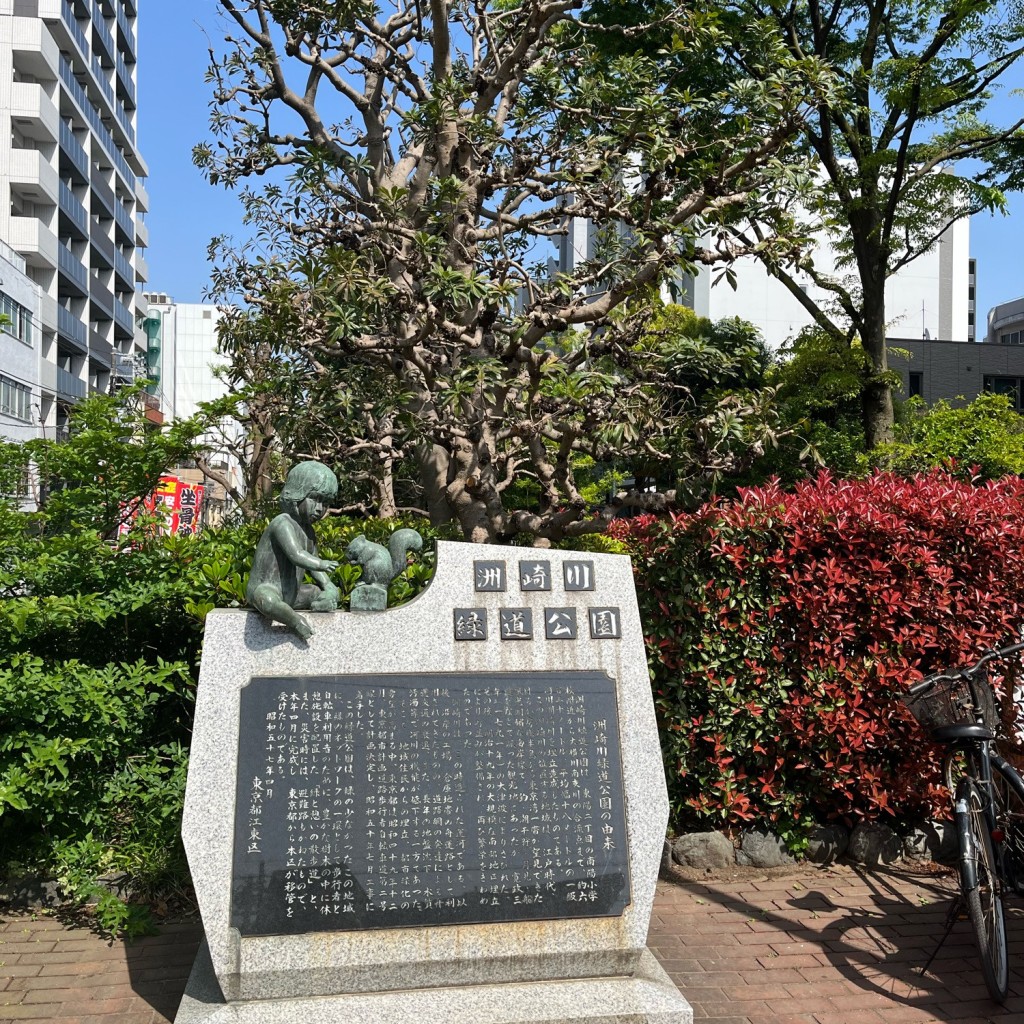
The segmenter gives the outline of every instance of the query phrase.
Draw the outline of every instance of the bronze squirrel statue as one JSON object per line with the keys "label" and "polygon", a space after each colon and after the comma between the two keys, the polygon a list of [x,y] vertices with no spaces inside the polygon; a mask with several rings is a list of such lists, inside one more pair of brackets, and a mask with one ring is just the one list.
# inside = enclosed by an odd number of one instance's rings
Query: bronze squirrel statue
{"label": "bronze squirrel statue", "polygon": [[364,535],[356,536],[346,548],[345,556],[349,563],[361,566],[362,574],[356,586],[377,584],[386,588],[388,584],[405,570],[407,563],[407,556],[410,551],[420,552],[424,544],[418,532],[409,528],[403,528],[395,532],[391,537],[387,548],[366,539]]}

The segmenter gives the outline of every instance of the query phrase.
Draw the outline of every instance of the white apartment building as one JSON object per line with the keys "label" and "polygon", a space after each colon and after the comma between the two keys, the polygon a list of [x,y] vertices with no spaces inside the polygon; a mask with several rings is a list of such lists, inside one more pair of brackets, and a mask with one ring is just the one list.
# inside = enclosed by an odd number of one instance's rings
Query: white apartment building
{"label": "white apartment building", "polygon": [[[214,368],[226,361],[217,352],[217,331],[222,312],[217,306],[194,303],[177,303],[167,293],[147,292],[143,295],[149,310],[142,326],[147,336],[147,362],[145,374],[152,383],[148,389],[168,420],[189,418],[199,411],[199,403],[211,401],[227,394],[228,386],[215,375]],[[231,478],[233,486],[239,486],[241,478],[237,460],[230,452],[231,444],[242,431],[237,423],[227,420],[203,437],[214,451],[211,461],[221,475]],[[194,469],[179,467],[174,473],[183,479],[206,485],[206,508],[215,520],[227,507],[227,496],[223,488]]]}
{"label": "white apartment building", "polygon": [[227,386],[213,374],[213,366],[226,361],[217,354],[217,327],[222,314],[217,306],[194,303],[177,303],[167,293],[146,292],[143,296],[149,309],[143,324],[148,346],[146,376],[153,382],[149,390],[159,399],[161,408],[168,419],[185,419],[197,413],[199,402],[210,401],[227,393]]}
{"label": "white apartment building", "polygon": [[27,276],[24,258],[0,242],[0,310],[9,320],[0,330],[0,438],[22,442],[41,436],[40,413],[41,391],[39,381],[39,347],[41,336],[39,314],[42,298],[40,288]]}
{"label": "white apartment building", "polygon": [[136,0],[0,0],[0,239],[24,260],[27,277],[40,288],[37,335],[31,340],[38,359],[39,412],[36,421],[44,431],[63,429],[69,406],[92,390],[108,391],[113,383],[131,379],[145,352],[145,336],[140,325],[148,310],[137,285],[148,277],[143,252],[149,241],[143,219],[149,202],[141,179],[148,173],[136,143]]}
{"label": "white apartment building", "polygon": [[[886,294],[886,318],[890,337],[974,341],[974,266],[969,257],[970,221],[965,218],[948,227],[932,250],[920,256],[889,279]],[[674,299],[713,321],[736,316],[756,325],[770,347],[776,349],[814,321],[804,307],[755,257],[742,257],[731,265],[736,277],[736,289],[723,279],[719,281],[722,267],[702,268],[695,277],[684,275]],[[597,235],[588,221],[576,218],[561,241],[558,268],[565,272],[587,259],[595,258]],[[837,253],[823,232],[816,239],[812,258],[820,273],[842,278],[851,272],[836,266]],[[800,284],[812,300],[828,308],[831,296],[803,274]]]}
{"label": "white apartment building", "polygon": [[[932,249],[905,266],[889,279],[885,299],[888,334],[893,337],[966,342],[974,339],[973,280],[969,257],[969,219],[965,218],[949,226]],[[735,290],[724,280],[711,284],[717,272],[703,269],[689,287],[694,311],[714,321],[726,317],[739,317],[756,325],[772,348],[777,348],[813,322],[811,316],[786,287],[770,274],[755,257],[742,257],[733,265],[738,282]],[[821,234],[816,241],[812,258],[818,272],[842,279],[851,270],[836,267],[836,253],[827,236]],[[832,297],[803,274],[801,284],[807,295],[816,303],[828,309]]]}

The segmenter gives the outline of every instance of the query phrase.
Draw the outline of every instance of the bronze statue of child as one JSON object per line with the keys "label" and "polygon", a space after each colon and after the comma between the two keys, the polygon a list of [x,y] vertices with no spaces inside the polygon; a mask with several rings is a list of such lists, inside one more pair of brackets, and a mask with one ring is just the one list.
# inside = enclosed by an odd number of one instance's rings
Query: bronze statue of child
{"label": "bronze statue of child", "polygon": [[[323,517],[330,501],[337,497],[338,479],[329,468],[315,460],[296,464],[289,472],[279,499],[282,510],[265,529],[256,549],[247,586],[246,599],[251,606],[269,618],[286,624],[305,640],[314,633],[308,622],[297,610],[332,611],[338,607],[339,591],[327,575],[337,569],[339,562],[319,558],[312,524]],[[315,582],[316,586],[303,583],[307,571]]]}

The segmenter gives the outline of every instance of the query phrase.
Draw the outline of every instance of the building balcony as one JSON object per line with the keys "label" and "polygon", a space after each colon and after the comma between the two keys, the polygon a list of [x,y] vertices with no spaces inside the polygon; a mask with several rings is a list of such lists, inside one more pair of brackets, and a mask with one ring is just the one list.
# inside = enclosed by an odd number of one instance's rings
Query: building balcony
{"label": "building balcony", "polygon": [[89,340],[89,355],[90,361],[100,366],[107,371],[112,370],[114,349],[112,344],[94,331],[90,331]]}
{"label": "building balcony", "polygon": [[58,305],[56,299],[46,292],[40,292],[40,318],[42,325],[44,331],[52,332],[56,332],[58,324]]}
{"label": "building balcony", "polygon": [[138,250],[135,251],[136,282],[140,284],[144,284],[148,282],[149,278],[149,274],[148,263]]}
{"label": "building balcony", "polygon": [[137,53],[135,30],[133,22],[123,6],[119,5],[117,9],[118,47],[134,59]]}
{"label": "building balcony", "polygon": [[84,58],[89,56],[89,45],[84,30],[76,17],[73,5],[69,0],[62,0],[61,7],[61,22],[65,28],[69,37],[74,43]]}
{"label": "building balcony", "polygon": [[95,55],[91,63],[94,83],[98,86],[100,91],[111,107],[113,107],[115,101],[114,96],[114,89],[108,77],[108,72]]}
{"label": "building balcony", "polygon": [[136,220],[135,246],[141,248],[149,248],[149,239],[148,228],[142,220]]}
{"label": "building balcony", "polygon": [[89,275],[87,270],[79,258],[74,255],[63,243],[58,243],[58,266],[59,276],[58,289],[61,294],[70,294],[80,297],[86,297],[89,291],[88,286]]}
{"label": "building balcony", "polygon": [[101,12],[94,7],[92,21],[94,50],[98,50],[113,64],[117,55],[117,51],[112,33],[105,23]]}
{"label": "building balcony", "polygon": [[113,293],[109,286],[105,284],[96,276],[92,276],[89,283],[90,287],[90,298],[92,310],[95,315],[91,319],[112,321],[114,315],[114,302]]}
{"label": "building balcony", "polygon": [[135,271],[132,266],[131,261],[120,252],[115,250],[114,257],[114,264],[115,278],[118,279],[123,291],[134,291],[135,283]]}
{"label": "building balcony", "polygon": [[57,235],[37,218],[12,216],[9,221],[10,234],[6,241],[16,251],[24,257],[28,265],[53,270],[57,268],[58,256],[57,252],[58,242]]}
{"label": "building balcony", "polygon": [[94,223],[90,239],[93,255],[92,264],[103,269],[113,269],[115,249],[114,242]]}
{"label": "building balcony", "polygon": [[77,229],[77,237],[84,239],[89,236],[89,218],[84,206],[65,183],[59,182],[59,200],[58,205],[63,225],[74,233]]}
{"label": "building balcony", "polygon": [[57,371],[57,367],[55,363],[47,360],[40,361],[40,385],[43,391],[52,395],[56,393]]}
{"label": "building balcony", "polygon": [[[36,81],[50,81],[55,75],[60,50],[50,31],[45,29],[42,19],[33,10],[30,16],[14,15],[11,35],[7,37],[16,58],[16,64],[21,71],[33,76]],[[52,16],[58,17],[55,7]],[[14,4],[16,11],[20,4]],[[10,11],[10,4],[5,10]]]}
{"label": "building balcony", "polygon": [[125,136],[133,148],[136,144],[136,136],[135,129],[132,123],[130,114],[122,103],[118,102],[115,103],[115,111],[118,123]]}
{"label": "building balcony", "polygon": [[129,211],[121,201],[115,201],[114,210],[114,219],[119,235],[119,240],[124,244],[134,244],[136,235],[134,219]]}
{"label": "building balcony", "polygon": [[140,212],[148,212],[150,209],[150,198],[143,180],[137,178],[135,193],[137,208]]}
{"label": "building balcony", "polygon": [[58,306],[58,336],[65,345],[83,355],[88,352],[87,328],[81,320],[63,306]]}
{"label": "building balcony", "polygon": [[132,76],[132,69],[136,66],[133,64],[129,65],[124,59],[123,54],[117,53],[115,65],[118,83],[127,101],[127,105],[134,108],[137,102],[136,86]]}
{"label": "building balcony", "polygon": [[97,205],[105,211],[108,218],[114,218],[117,205],[113,188],[96,173],[90,182],[93,196],[92,213],[98,213]]}
{"label": "building balcony", "polygon": [[12,122],[24,136],[39,141],[54,142],[58,140],[60,119],[57,107],[41,86],[35,83],[13,82],[11,86],[11,116]]}
{"label": "building balcony", "polygon": [[59,398],[73,402],[85,398],[87,393],[87,383],[57,366],[56,371],[56,392]]}
{"label": "building balcony", "polygon": [[82,145],[75,136],[73,130],[61,119],[59,130],[59,140],[62,172],[66,168],[70,169],[79,183],[87,183],[90,178],[90,171],[89,160]]}
{"label": "building balcony", "polygon": [[129,166],[127,159],[118,147],[109,128],[104,124],[99,112],[88,96],[82,85],[75,78],[72,67],[67,58],[61,55],[59,66],[60,79],[72,97],[79,106],[83,115],[116,168],[122,176],[130,191],[134,192],[135,184],[135,175]]}
{"label": "building balcony", "polygon": [[115,300],[113,306],[113,317],[115,325],[115,335],[123,340],[132,339],[134,336],[134,319],[131,311],[120,300]]}
{"label": "building balcony", "polygon": [[11,161],[9,178],[12,186],[17,186],[18,193],[37,202],[42,201],[47,205],[54,205],[58,198],[58,174],[40,151],[31,149],[13,149],[11,153]]}

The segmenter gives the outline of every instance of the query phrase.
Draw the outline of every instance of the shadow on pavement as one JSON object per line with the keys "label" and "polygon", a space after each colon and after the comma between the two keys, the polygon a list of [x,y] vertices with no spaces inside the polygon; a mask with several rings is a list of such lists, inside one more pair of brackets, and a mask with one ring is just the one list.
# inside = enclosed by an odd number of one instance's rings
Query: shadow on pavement
{"label": "shadow on pavement", "polygon": [[[847,879],[807,877],[762,892],[752,886],[739,894],[735,883],[689,882],[663,876],[661,881],[682,888],[699,886],[700,899],[736,914],[741,921],[772,925],[791,943],[805,943],[820,965],[863,992],[883,996],[889,1004],[916,1008],[937,1021],[1024,1019],[1024,900],[1009,900],[1007,906],[1011,991],[1004,1008],[991,1001],[984,984],[969,920],[957,921],[927,973],[921,973],[942,937],[957,883],[954,875],[925,875],[888,868],[863,869],[852,865]],[[749,982],[757,985],[758,963],[753,956]],[[843,892],[851,884],[868,892]]]}
{"label": "shadow on pavement", "polygon": [[162,926],[158,935],[144,937],[125,944],[125,956],[132,990],[168,1021],[173,1021],[193,965],[202,935],[202,928],[197,920]]}

